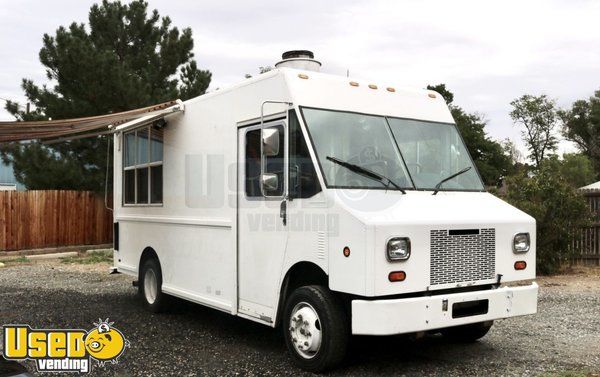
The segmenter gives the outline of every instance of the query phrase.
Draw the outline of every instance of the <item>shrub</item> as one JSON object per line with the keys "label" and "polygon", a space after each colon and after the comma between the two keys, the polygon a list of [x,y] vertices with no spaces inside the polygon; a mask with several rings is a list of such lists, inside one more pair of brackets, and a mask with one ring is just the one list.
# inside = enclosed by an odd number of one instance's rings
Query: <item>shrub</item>
{"label": "shrub", "polygon": [[534,217],[537,223],[537,271],[542,274],[550,274],[556,272],[563,263],[569,261],[573,255],[572,242],[576,234],[575,230],[581,227],[589,226],[591,221],[591,214],[583,197],[569,181],[565,174],[563,163],[554,156],[543,161],[532,177],[528,177],[525,172],[507,179],[508,191],[505,199],[513,205]]}

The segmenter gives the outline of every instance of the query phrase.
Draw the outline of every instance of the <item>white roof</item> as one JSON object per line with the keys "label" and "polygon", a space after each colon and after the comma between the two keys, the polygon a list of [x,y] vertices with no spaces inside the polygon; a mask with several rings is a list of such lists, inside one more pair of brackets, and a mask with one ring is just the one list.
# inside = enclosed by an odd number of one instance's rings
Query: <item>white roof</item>
{"label": "white roof", "polygon": [[586,191],[600,191],[600,181],[593,183],[583,187],[579,188],[579,190]]}

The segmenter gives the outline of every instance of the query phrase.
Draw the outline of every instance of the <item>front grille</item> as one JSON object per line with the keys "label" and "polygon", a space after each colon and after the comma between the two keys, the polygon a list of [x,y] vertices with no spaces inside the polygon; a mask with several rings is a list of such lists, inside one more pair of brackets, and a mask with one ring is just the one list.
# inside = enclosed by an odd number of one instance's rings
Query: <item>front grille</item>
{"label": "front grille", "polygon": [[495,229],[489,227],[488,229],[466,230],[431,230],[430,234],[431,248],[430,271],[430,285],[436,285],[484,280],[495,278]]}

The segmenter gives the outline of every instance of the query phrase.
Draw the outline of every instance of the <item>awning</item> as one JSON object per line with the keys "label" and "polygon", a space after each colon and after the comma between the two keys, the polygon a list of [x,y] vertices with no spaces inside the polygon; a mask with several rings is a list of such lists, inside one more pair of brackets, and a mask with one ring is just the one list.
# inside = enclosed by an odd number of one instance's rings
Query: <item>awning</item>
{"label": "awning", "polygon": [[184,111],[184,104],[180,99],[151,106],[112,114],[64,120],[34,121],[21,122],[15,121],[8,122],[0,120],[0,142],[22,141],[29,140],[39,140],[49,143],[77,139],[122,131],[133,128],[137,125],[145,124],[174,113]]}

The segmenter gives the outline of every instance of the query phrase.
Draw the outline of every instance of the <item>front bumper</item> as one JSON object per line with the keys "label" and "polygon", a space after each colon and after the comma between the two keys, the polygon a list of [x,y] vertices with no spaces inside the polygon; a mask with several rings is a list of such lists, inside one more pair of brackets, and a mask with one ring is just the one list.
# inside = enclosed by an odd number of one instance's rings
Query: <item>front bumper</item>
{"label": "front bumper", "polygon": [[[387,300],[352,300],[352,333],[359,335],[390,335],[425,331],[504,318],[533,314],[537,312],[537,304],[538,286],[535,282],[528,286],[510,287],[502,287],[497,289],[411,298]],[[453,304],[474,301],[487,300],[487,313],[453,318]]]}

